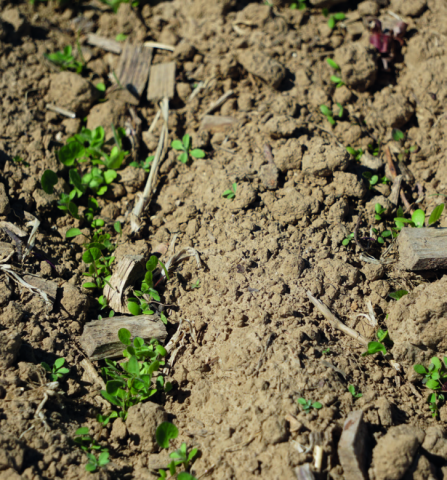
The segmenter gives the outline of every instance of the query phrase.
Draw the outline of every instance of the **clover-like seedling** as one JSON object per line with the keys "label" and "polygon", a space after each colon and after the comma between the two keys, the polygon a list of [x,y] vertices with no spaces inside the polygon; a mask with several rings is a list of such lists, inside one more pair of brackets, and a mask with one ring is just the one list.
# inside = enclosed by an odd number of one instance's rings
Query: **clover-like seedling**
{"label": "clover-like seedling", "polygon": [[440,406],[445,400],[445,395],[442,393],[438,393],[438,391],[447,392],[447,374],[446,369],[447,361],[447,357],[444,357],[444,364],[436,357],[432,357],[428,369],[420,364],[414,365],[414,370],[419,374],[424,375],[422,382],[428,389],[435,390],[435,392],[431,393],[428,398],[429,407],[432,413],[432,417],[436,417],[438,415]]}
{"label": "clover-like seedling", "polygon": [[324,406],[319,402],[314,402],[311,400],[307,400],[301,397],[297,399],[298,404],[300,404],[305,412],[309,413],[311,409],[315,409],[317,410],[322,408]]}
{"label": "clover-like seedling", "polygon": [[100,468],[101,468],[105,467],[109,462],[110,464],[109,456],[109,452],[107,451],[103,451],[97,458],[94,454],[86,452],[86,454],[88,458],[88,462],[85,467],[86,471],[90,472],[94,472]]}
{"label": "clover-like seedling", "polygon": [[353,147],[349,146],[347,147],[346,148],[347,152],[353,156],[356,161],[360,161],[363,154],[364,153],[362,149],[354,149]]}
{"label": "clover-like seedling", "polygon": [[195,158],[205,158],[205,152],[200,149],[195,149],[191,150],[191,140],[190,135],[186,134],[182,138],[182,140],[176,140],[172,141],[171,146],[174,149],[183,152],[178,156],[178,160],[182,163],[186,164],[189,159],[189,155]]}
{"label": "clover-like seedling", "polygon": [[233,183],[231,188],[226,190],[222,193],[222,197],[227,198],[225,199],[231,200],[235,198],[237,189],[237,184],[235,183]]}
{"label": "clover-like seedling", "polygon": [[55,361],[52,367],[45,362],[41,362],[42,367],[50,374],[51,381],[58,381],[62,379],[65,375],[69,373],[70,369],[65,367],[64,366],[65,362],[65,358],[59,358],[55,360]]}
{"label": "clover-like seedling", "polygon": [[191,285],[191,289],[199,289],[201,285],[200,284],[200,279],[197,279],[196,282],[192,283]]}
{"label": "clover-like seedling", "polygon": [[82,73],[84,67],[83,63],[76,60],[72,54],[72,46],[66,46],[63,51],[47,54],[43,54],[47,59],[56,65],[62,70],[74,70],[78,74]]}
{"label": "clover-like seedling", "polygon": [[305,10],[306,8],[306,0],[298,0],[295,2],[291,3],[289,8],[293,10]]}
{"label": "clover-like seedling", "polygon": [[391,236],[393,236],[393,232],[390,230],[384,230],[383,232],[379,233],[377,229],[373,228],[372,229],[373,233],[377,235],[377,242],[380,244],[384,244],[385,242],[385,238],[387,238]]}
{"label": "clover-like seedling", "polygon": [[323,349],[321,353],[324,355],[329,355],[331,352],[330,347],[326,348],[328,349]]}
{"label": "clover-like seedling", "polygon": [[29,163],[25,161],[19,156],[14,156],[12,159],[14,163],[21,164],[26,167],[29,167],[30,165]]}
{"label": "clover-like seedling", "polygon": [[352,232],[342,241],[342,245],[347,246],[354,238],[355,234]]}
{"label": "clover-like seedling", "polygon": [[359,392],[356,392],[356,389],[354,385],[349,385],[348,388],[348,390],[355,399],[360,398],[364,395],[363,394]]}
{"label": "clover-like seedling", "polygon": [[334,29],[337,23],[337,22],[342,21],[346,18],[345,14],[340,12],[341,13],[336,13],[330,16],[328,20],[328,24],[329,28]]}
{"label": "clover-like seedling", "polygon": [[335,125],[336,123],[336,122],[333,117],[333,113],[331,109],[330,109],[325,105],[321,105],[320,108],[321,113],[323,114],[331,125]]}
{"label": "clover-like seedling", "polygon": [[389,337],[388,331],[378,330],[377,335],[379,341],[373,341],[368,343],[367,350],[366,352],[362,353],[362,356],[366,356],[373,355],[380,352],[384,355],[388,354],[384,343],[392,343]]}
{"label": "clover-like seedling", "polygon": [[365,178],[368,182],[368,186],[370,190],[379,182],[379,176],[368,171],[362,173],[363,178]]}
{"label": "clover-like seedling", "polygon": [[134,161],[129,164],[129,165],[134,167],[135,168],[142,168],[146,173],[150,173],[151,164],[154,158],[153,154],[152,156],[147,157],[143,162],[143,160],[139,161]]}

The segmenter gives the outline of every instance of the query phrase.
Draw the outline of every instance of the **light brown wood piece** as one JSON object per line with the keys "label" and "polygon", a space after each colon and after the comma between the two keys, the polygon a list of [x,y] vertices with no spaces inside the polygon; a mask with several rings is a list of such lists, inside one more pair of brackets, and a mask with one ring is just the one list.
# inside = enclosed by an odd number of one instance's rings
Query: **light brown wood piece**
{"label": "light brown wood piece", "polygon": [[392,204],[397,206],[403,178],[402,175],[400,175],[394,178],[390,196],[388,198]]}
{"label": "light brown wood piece", "polygon": [[338,453],[341,464],[343,468],[343,473],[345,480],[365,480],[369,478],[367,472],[368,458],[368,432],[362,419],[363,415],[363,410],[356,410],[349,414],[344,423],[343,431],[338,446]]}
{"label": "light brown wood piece", "polygon": [[151,68],[151,64],[153,49],[148,47],[140,46],[135,46],[127,43],[123,48],[117,70],[117,76],[122,86],[128,90],[136,99],[138,104],[141,96],[146,86],[149,74]]}
{"label": "light brown wood piece", "polygon": [[79,340],[82,347],[88,356],[92,361],[99,360],[106,358],[114,358],[121,357],[125,346],[118,340],[118,332],[121,328],[125,328],[131,332],[131,338],[140,337],[147,341],[151,339],[157,339],[160,343],[164,343],[167,333],[165,326],[157,315],[140,315],[129,317],[121,316],[92,321],[86,324],[82,335]]}
{"label": "light brown wood piece", "polygon": [[133,286],[138,280],[143,278],[145,274],[145,258],[141,255],[125,255],[119,262],[115,271],[110,280],[110,285],[106,285],[103,292],[104,296],[108,301],[108,304],[113,311],[120,313],[129,313],[127,306],[126,289]]}
{"label": "light brown wood piece", "polygon": [[400,263],[406,270],[427,270],[443,268],[447,268],[447,228],[418,228],[405,227],[401,231],[398,237],[398,243]]}
{"label": "light brown wood piece", "polygon": [[117,41],[105,38],[93,33],[87,34],[87,43],[91,45],[96,46],[105,50],[116,54],[120,54],[122,50],[122,44]]}
{"label": "light brown wood piece", "polygon": [[171,62],[154,65],[152,65],[150,75],[147,96],[147,100],[155,102],[164,98],[173,99],[175,92],[175,77],[176,69],[175,62]]}

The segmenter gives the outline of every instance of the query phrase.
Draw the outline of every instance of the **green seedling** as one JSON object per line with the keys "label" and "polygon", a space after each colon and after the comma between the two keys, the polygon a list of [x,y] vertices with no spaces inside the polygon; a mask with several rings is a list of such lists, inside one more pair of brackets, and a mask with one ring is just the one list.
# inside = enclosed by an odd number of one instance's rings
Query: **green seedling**
{"label": "green seedling", "polygon": [[199,289],[201,287],[200,283],[200,279],[197,279],[196,282],[192,283],[191,285],[191,289]]}
{"label": "green seedling", "polygon": [[196,158],[205,158],[205,152],[200,149],[195,149],[191,150],[191,139],[189,135],[185,134],[181,140],[176,140],[172,141],[171,146],[174,149],[178,151],[182,151],[178,158],[180,162],[185,164],[189,161],[189,156]]}
{"label": "green seedling", "polygon": [[106,5],[112,9],[114,13],[117,13],[119,8],[122,3],[131,3],[133,7],[137,7],[139,3],[138,1],[126,0],[100,0],[102,3]]}
{"label": "green seedling", "polygon": [[119,42],[123,42],[127,39],[128,35],[121,33],[122,34],[118,34],[115,38],[115,40]]}
{"label": "green seedling", "polygon": [[98,457],[91,453],[86,452],[87,458],[88,458],[88,462],[85,467],[86,471],[90,472],[94,472],[101,468],[105,467],[110,461],[109,458],[109,452],[107,451],[103,451],[105,452],[100,453]]}
{"label": "green seedling", "polygon": [[129,330],[123,328],[118,331],[118,339],[126,348],[123,352],[123,356],[129,360],[125,363],[113,361],[109,359],[105,360],[106,366],[102,368],[102,373],[106,381],[106,390],[101,390],[101,395],[113,405],[119,408],[119,412],[114,412],[112,417],[98,416],[98,420],[103,424],[107,423],[111,418],[119,417],[126,421],[128,409],[132,406],[142,402],[153,396],[158,392],[168,392],[172,389],[172,385],[164,380],[163,374],[158,375],[153,383],[153,374],[166,364],[163,359],[167,354],[165,348],[159,344],[157,340],[152,339],[147,345],[141,337],[136,337],[131,342],[131,334]]}
{"label": "green seedling", "polygon": [[62,71],[67,70],[74,70],[78,74],[82,73],[84,66],[82,62],[76,60],[72,54],[72,46],[66,46],[63,51],[48,54],[44,54],[44,57],[59,67]]}
{"label": "green seedling", "polygon": [[298,0],[298,1],[291,3],[289,8],[293,10],[305,10],[306,8],[306,0]]}
{"label": "green seedling", "polygon": [[360,161],[363,154],[364,153],[362,149],[354,149],[353,147],[349,146],[347,147],[346,148],[347,152],[353,156],[356,161]]}
{"label": "green seedling", "polygon": [[328,24],[329,28],[334,29],[337,23],[337,22],[342,21],[346,18],[344,13],[331,14],[328,20]]}
{"label": "green seedling", "polygon": [[235,198],[237,189],[237,184],[235,183],[233,183],[231,188],[226,190],[222,193],[222,197],[227,198],[225,199],[231,200]]}
{"label": "green seedling", "polygon": [[368,182],[368,186],[370,190],[372,190],[374,186],[378,184],[380,182],[381,184],[385,184],[389,182],[389,181],[386,176],[382,177],[377,176],[379,175],[374,174],[371,172],[367,171],[362,173],[362,177],[366,179]]}
{"label": "green seedling", "polygon": [[376,203],[375,206],[375,220],[377,221],[381,221],[382,219],[382,214],[386,211],[385,207],[384,209],[380,203]]}
{"label": "green seedling", "polygon": [[[331,82],[335,83],[336,84],[336,88],[340,88],[340,87],[345,85],[345,84],[342,79],[338,76],[334,75],[331,75],[330,78]],[[338,103],[337,104],[338,106]]]}
{"label": "green seedling", "polygon": [[438,221],[442,215],[445,205],[444,203],[441,204],[436,206],[433,210],[429,218],[428,225],[430,226]]}
{"label": "green seedling", "polygon": [[[397,211],[397,217],[394,219],[397,231],[400,231],[404,226],[406,224],[411,227],[422,228],[425,224],[426,215],[424,211],[420,209],[414,211],[412,215],[411,220],[403,218],[403,211],[401,207]],[[440,204],[435,207],[429,217],[428,224],[430,226],[435,223],[439,220],[444,210],[445,204]]]}
{"label": "green seedling", "polygon": [[[109,282],[111,276],[111,272],[110,268],[116,257],[107,254],[114,251],[116,246],[110,242],[111,234],[104,234],[102,228],[105,224],[103,219],[98,219],[91,222],[92,233],[90,237],[86,237],[88,241],[83,244],[84,252],[82,256],[83,262],[89,265],[88,272],[84,272],[83,276],[91,277],[92,281],[83,284],[83,288],[94,289],[103,289],[105,285]],[[84,235],[80,229],[76,228],[70,228],[66,234],[66,238],[73,238],[80,235]],[[114,228],[118,228],[115,222]],[[120,224],[119,229],[122,229]]]}
{"label": "green seedling", "polygon": [[99,92],[104,93],[106,90],[106,85],[102,82],[99,83],[95,85],[96,88]]}
{"label": "green seedling", "polygon": [[393,232],[390,230],[384,230],[383,232],[379,233],[377,229],[373,228],[372,229],[373,232],[376,236],[377,234],[377,240],[379,244],[384,244],[386,238],[393,236]]}
{"label": "green seedling", "polygon": [[[380,140],[377,146],[375,146],[371,143],[372,144],[368,144],[368,150],[372,155],[376,157],[379,156],[380,150]],[[385,176],[384,178],[386,178]]]}
{"label": "green seedling", "polygon": [[335,125],[336,123],[336,122],[333,117],[333,113],[331,109],[324,105],[321,105],[320,108],[321,113],[323,114],[331,125]]}
{"label": "green seedling", "polygon": [[134,315],[146,314],[150,315],[154,313],[150,308],[150,302],[153,300],[160,303],[160,296],[158,292],[155,288],[154,279],[154,273],[158,266],[162,269],[166,280],[169,280],[169,276],[165,266],[156,256],[151,256],[146,265],[146,273],[139,290],[134,290],[134,297],[128,299],[128,311]]}
{"label": "green seedling", "polygon": [[81,427],[76,430],[74,439],[73,439],[77,446],[84,451],[88,452],[92,450],[104,452],[102,451],[108,451],[108,448],[103,447],[97,443],[95,439],[89,434],[89,427]]}
{"label": "green seedling", "polygon": [[[188,452],[187,444],[183,442],[179,449],[169,455],[172,460],[166,469],[159,469],[159,480],[164,480],[168,478],[168,473],[172,478],[176,475],[176,471],[179,466],[183,466],[183,471],[175,477],[180,480],[196,480],[195,477],[188,472],[191,464],[197,455],[198,451],[196,447]],[[178,437],[178,430],[176,426],[169,422],[164,422],[158,426],[155,434],[157,443],[161,448],[168,449],[170,440]]]}
{"label": "green seedling", "polygon": [[311,409],[315,409],[317,410],[322,408],[324,406],[319,402],[314,402],[311,400],[305,400],[305,399],[301,397],[302,398],[298,398],[297,402],[302,406],[303,410],[307,413],[309,413]]}
{"label": "green seedling", "polygon": [[354,239],[354,235],[355,235],[353,232],[351,233],[342,241],[342,245],[346,246]]}
{"label": "green seedling", "polygon": [[21,164],[26,167],[29,167],[30,165],[29,163],[25,161],[19,156],[16,156],[12,158],[12,159],[14,163]]}
{"label": "green seedling", "polygon": [[326,58],[326,62],[335,70],[340,70],[340,66],[332,59],[330,58]]}
{"label": "green seedling", "polygon": [[52,367],[45,362],[41,362],[42,366],[49,375],[52,382],[59,381],[66,375],[67,375],[71,369],[64,367],[65,362],[65,358],[59,358],[55,360],[55,361]]}
{"label": "green seedling", "polygon": [[321,353],[324,355],[329,355],[331,352],[330,347],[326,348],[328,349],[323,349]]}
{"label": "green seedling", "polygon": [[[392,138],[402,146],[405,140],[405,135],[401,130],[393,128],[392,133]],[[402,161],[403,159],[411,153],[417,151],[418,147],[416,146],[412,146],[408,149],[403,149],[403,151],[398,155],[398,159]]]}
{"label": "green seedling", "polygon": [[348,391],[350,392],[354,399],[361,398],[363,396],[362,393],[358,392],[356,392],[356,389],[354,385],[349,385],[348,387]]}
{"label": "green seedling", "polygon": [[137,168],[141,168],[147,173],[149,173],[150,172],[151,164],[154,158],[154,156],[149,156],[143,161],[134,161],[129,164],[129,165],[134,167]]}
{"label": "green seedling", "polygon": [[387,352],[384,342],[392,343],[389,338],[388,331],[380,330],[376,333],[379,341],[373,341],[368,343],[367,350],[366,352],[362,353],[362,357],[363,356],[373,355],[380,352],[385,356]]}
{"label": "green seedling", "polygon": [[433,357],[427,370],[423,365],[418,364],[413,367],[418,374],[424,375],[422,382],[427,388],[436,391],[429,395],[428,400],[429,406],[433,417],[437,416],[439,412],[439,408],[445,400],[445,395],[442,393],[438,393],[437,391],[447,392],[447,374],[446,369],[447,361],[447,357],[444,357],[444,364],[437,357]]}
{"label": "green seedling", "polygon": [[397,291],[389,293],[389,297],[392,298],[397,301],[401,299],[401,298],[409,293],[409,292],[403,289]]}

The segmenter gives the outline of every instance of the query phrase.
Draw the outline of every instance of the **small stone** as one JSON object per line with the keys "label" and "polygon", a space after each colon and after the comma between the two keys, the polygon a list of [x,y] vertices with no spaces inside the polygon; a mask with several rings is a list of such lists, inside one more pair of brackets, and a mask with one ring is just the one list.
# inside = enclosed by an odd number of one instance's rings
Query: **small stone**
{"label": "small stone", "polygon": [[100,126],[104,127],[106,141],[113,137],[113,133],[111,127],[112,123],[115,127],[115,128],[123,126],[125,121],[127,109],[125,102],[115,99],[111,99],[106,102],[96,105],[91,109],[87,118],[87,129],[93,130]]}
{"label": "small stone", "polygon": [[72,285],[66,283],[63,287],[61,303],[63,313],[67,314],[74,319],[79,321],[85,318],[87,310],[88,310],[89,300],[87,296],[79,291],[79,289]]}
{"label": "small stone", "polygon": [[384,163],[384,162],[380,157],[372,155],[371,153],[367,152],[365,152],[362,156],[360,161],[362,166],[363,166],[369,169],[374,172],[376,172],[383,167]]}
{"label": "small stone", "polygon": [[281,172],[285,173],[290,170],[300,170],[303,156],[303,146],[299,143],[297,139],[289,139],[287,143],[276,150],[274,150],[274,158],[275,164]]}
{"label": "small stone", "polygon": [[291,137],[297,129],[297,124],[296,120],[291,117],[284,115],[275,116],[268,121],[265,125],[265,131],[270,134],[271,137],[276,139],[280,138],[284,138]]}
{"label": "small stone", "polygon": [[30,25],[26,20],[25,16],[21,14],[18,8],[13,8],[3,11],[1,15],[3,21],[8,23],[14,27],[15,32],[19,35],[29,35]]}
{"label": "small stone", "polygon": [[278,88],[285,77],[286,73],[284,66],[261,51],[257,49],[245,49],[238,53],[238,62],[249,72],[259,77],[266,82],[266,83],[274,88]]}
{"label": "small stone", "polygon": [[9,214],[10,210],[10,205],[8,196],[6,192],[4,184],[0,182],[0,216],[4,216]]}
{"label": "small stone", "polygon": [[8,368],[16,361],[22,342],[20,333],[12,329],[1,334],[0,339],[0,368],[3,370]]}
{"label": "small stone", "polygon": [[336,195],[344,195],[350,197],[363,198],[367,192],[367,188],[365,184],[357,175],[350,173],[336,171],[338,172],[334,172],[334,180],[336,192]]}
{"label": "small stone", "polygon": [[113,423],[111,434],[112,439],[118,442],[122,442],[126,439],[128,434],[127,430],[126,425],[121,418],[117,418]]}
{"label": "small stone", "polygon": [[318,138],[311,140],[308,145],[308,150],[304,155],[302,161],[302,170],[307,176],[325,177],[330,176],[336,170],[346,170],[348,166],[350,157],[346,149],[333,145],[326,141],[320,138]]}

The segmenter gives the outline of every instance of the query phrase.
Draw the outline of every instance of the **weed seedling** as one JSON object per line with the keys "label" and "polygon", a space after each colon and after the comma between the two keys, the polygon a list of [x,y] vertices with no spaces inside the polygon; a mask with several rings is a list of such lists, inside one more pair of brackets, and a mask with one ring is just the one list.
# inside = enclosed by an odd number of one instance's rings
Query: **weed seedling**
{"label": "weed seedling", "polygon": [[342,245],[347,246],[354,238],[354,234],[353,232],[351,233],[342,241]]}
{"label": "weed seedling", "polygon": [[[335,75],[331,75],[330,78],[331,82],[335,83],[336,84],[336,88],[340,88],[340,87],[345,85],[345,84],[341,78]],[[338,102],[337,105],[339,105]]]}
{"label": "weed seedling", "polygon": [[185,134],[181,140],[176,140],[172,141],[171,146],[174,149],[178,151],[182,151],[178,158],[179,162],[186,164],[189,159],[189,155],[195,158],[205,158],[205,152],[200,149],[196,149],[190,150],[191,146],[191,139],[189,135]]}
{"label": "weed seedling", "polygon": [[329,28],[334,29],[337,23],[337,22],[342,21],[346,18],[344,13],[331,14],[328,20],[328,24]]}
{"label": "weed seedling", "polygon": [[386,211],[385,207],[384,209],[380,203],[376,203],[375,206],[375,219],[376,221],[380,221],[382,220],[382,216],[381,215]]}
{"label": "weed seedling", "polygon": [[340,66],[332,59],[330,58],[326,58],[326,61],[332,68],[336,70],[340,70]]}
{"label": "weed seedling", "polygon": [[115,38],[115,40],[119,42],[123,42],[127,39],[128,35],[121,33],[122,34],[118,34]]}
{"label": "weed seedling", "polygon": [[[199,451],[195,448],[188,452],[187,444],[183,442],[179,449],[169,455],[172,460],[169,464],[166,469],[159,469],[159,480],[165,480],[169,472],[170,478],[176,475],[176,471],[179,466],[183,466],[183,471],[175,477],[180,480],[196,480],[194,476],[189,473],[190,466]],[[178,430],[176,426],[169,422],[164,422],[158,426],[155,434],[157,443],[161,448],[168,449],[170,440],[178,437]]]}
{"label": "weed seedling", "polygon": [[[392,138],[401,145],[401,148],[403,145],[404,140],[405,142],[405,135],[401,130],[393,128],[392,133]],[[407,156],[411,153],[417,150],[418,146],[412,146],[408,149],[403,149],[403,151],[398,155],[398,159],[401,161]]]}
{"label": "weed seedling", "polygon": [[12,159],[14,163],[21,164],[26,167],[29,167],[30,165],[29,163],[25,161],[19,156],[16,156],[12,158]]}
{"label": "weed seedling", "polygon": [[306,0],[298,0],[298,1],[291,3],[289,8],[293,10],[305,10],[306,8]]}
{"label": "weed seedling", "polygon": [[200,279],[197,279],[196,282],[192,283],[191,285],[191,289],[199,289],[201,287],[200,283]]}
{"label": "weed seedling", "polygon": [[159,265],[162,268],[165,274],[167,280],[169,280],[169,275],[163,263],[155,256],[151,256],[146,265],[146,272],[144,280],[142,281],[140,290],[134,290],[135,298],[128,298],[128,311],[134,315],[140,315],[141,313],[150,315],[154,313],[149,307],[151,300],[152,299],[158,302],[160,301],[160,296],[154,285],[154,272]]}
{"label": "weed seedling", "polygon": [[437,391],[447,392],[447,374],[445,366],[447,363],[447,357],[444,357],[444,365],[437,357],[433,357],[427,370],[423,365],[418,364],[413,367],[418,374],[424,375],[422,382],[427,388],[436,391],[429,395],[428,400],[429,406],[433,417],[438,416],[440,405],[444,402],[445,398],[444,394],[439,394]]}
{"label": "weed seedling", "polygon": [[298,398],[297,402],[302,406],[303,410],[307,413],[309,413],[311,409],[315,409],[317,410],[322,408],[324,406],[319,402],[314,402],[311,400],[305,400],[305,399],[301,397],[302,398]]}
{"label": "weed seedling", "polygon": [[121,343],[127,347],[123,352],[123,356],[129,360],[125,364],[106,359],[106,366],[102,368],[103,376],[107,379],[106,390],[101,390],[101,396],[120,409],[119,413],[114,412],[112,417],[98,417],[99,422],[103,423],[118,416],[124,420],[127,418],[128,409],[132,406],[142,402],[151,397],[160,391],[168,392],[173,388],[169,381],[165,383],[163,375],[158,375],[153,384],[152,375],[166,363],[162,360],[167,354],[166,349],[155,340],[151,340],[147,346],[143,338],[137,337],[131,342],[131,334],[129,330],[123,328],[118,331],[118,337]]}
{"label": "weed seedling", "polygon": [[[393,235],[393,232],[390,230],[384,230],[383,232],[379,233],[377,229],[373,228],[372,227],[372,231],[376,236],[377,234],[377,242],[380,244],[384,244],[385,242],[385,238],[387,238]],[[378,215],[376,213],[376,219]]]}
{"label": "weed seedling", "polygon": [[151,172],[150,171],[151,164],[154,158],[154,156],[149,156],[143,161],[134,161],[129,164],[129,165],[134,167],[137,168],[141,168],[147,173]]}
{"label": "weed seedling", "polygon": [[336,123],[336,122],[333,117],[333,113],[331,109],[324,105],[321,105],[320,108],[321,113],[323,114],[331,125],[335,125]]}
{"label": "weed seedling", "polygon": [[331,352],[330,347],[326,348],[328,349],[323,349],[321,353],[324,355],[329,355]]}
{"label": "weed seedling", "polygon": [[64,367],[65,362],[65,358],[59,358],[55,360],[55,362],[51,368],[46,362],[41,362],[41,365],[50,376],[52,382],[59,381],[67,374],[70,372],[69,368]]}
{"label": "weed seedling", "polygon": [[350,392],[354,399],[361,398],[363,396],[362,393],[358,392],[356,392],[356,389],[354,385],[349,385],[348,387],[348,391]]}
{"label": "weed seedling", "polygon": [[83,63],[76,60],[72,54],[72,47],[70,46],[65,47],[63,52],[61,51],[44,55],[47,59],[56,65],[59,66],[62,71],[67,70],[74,70],[78,74],[82,73],[84,67]]}
{"label": "weed seedling", "polygon": [[379,330],[377,333],[378,341],[373,341],[368,343],[367,350],[366,352],[362,353],[362,357],[363,356],[373,355],[380,352],[384,355],[386,355],[387,351],[384,343],[387,342],[391,343],[389,338],[388,331]]}
{"label": "weed seedling", "polygon": [[401,289],[402,290],[397,290],[399,291],[389,293],[389,297],[390,297],[397,301],[401,299],[404,296],[408,294],[408,291]]}
{"label": "weed seedling", "polygon": [[428,225],[430,226],[435,223],[439,220],[444,210],[445,204],[443,203],[441,204],[436,206],[433,210],[429,218]]}
{"label": "weed seedling", "polygon": [[237,185],[238,184],[234,183],[232,184],[232,188],[226,190],[222,193],[222,197],[226,198],[226,199],[230,200],[234,199],[236,195]]}
{"label": "weed seedling", "polygon": [[363,154],[364,153],[362,149],[354,149],[353,147],[349,146],[347,147],[346,148],[347,152],[353,156],[356,161],[360,161]]}

